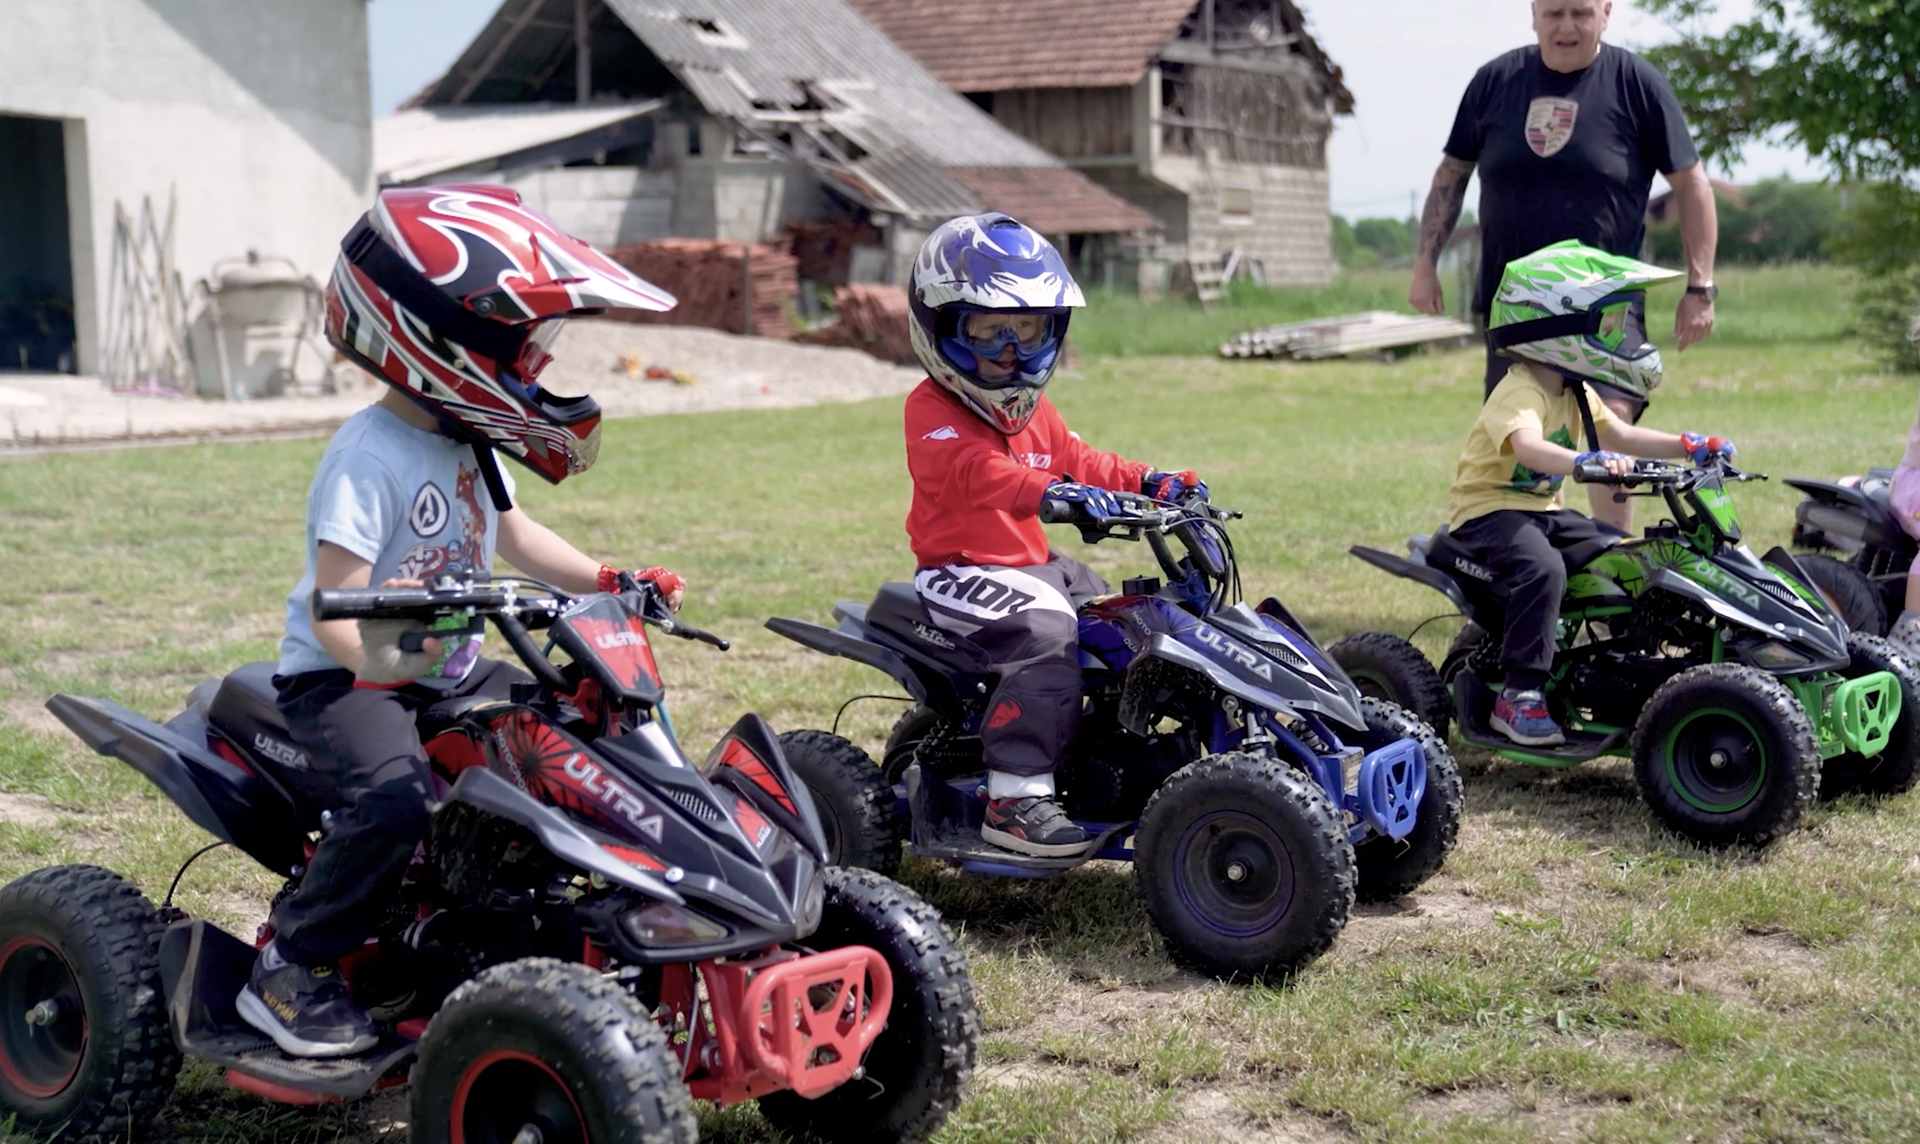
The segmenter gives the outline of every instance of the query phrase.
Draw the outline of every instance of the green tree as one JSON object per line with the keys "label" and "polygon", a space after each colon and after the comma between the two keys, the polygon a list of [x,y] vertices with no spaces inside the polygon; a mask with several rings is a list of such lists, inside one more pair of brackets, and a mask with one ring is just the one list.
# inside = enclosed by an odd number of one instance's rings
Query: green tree
{"label": "green tree", "polygon": [[[1823,260],[1829,256],[1829,245],[1841,228],[1843,214],[1840,189],[1831,183],[1799,182],[1783,178],[1765,180],[1741,192],[1737,198],[1716,188],[1720,234],[1718,254],[1721,263],[1756,264]],[[1671,218],[1650,228],[1654,261],[1668,265],[1681,265],[1685,256],[1677,219]]]}
{"label": "green tree", "polygon": [[[1863,270],[1862,332],[1889,349],[1904,344],[1904,324],[1888,317],[1920,302],[1920,274],[1914,273],[1912,256],[1920,254],[1920,194],[1914,186],[1920,171],[1920,4],[1912,0],[1754,0],[1749,17],[1717,34],[1705,32],[1702,20],[1716,9],[1716,0],[1647,0],[1646,9],[1680,29],[1681,41],[1647,53],[1674,84],[1705,154],[1732,162],[1753,140],[1779,133],[1799,143],[1847,179],[1880,180],[1882,187],[1869,189],[1837,252]],[[1911,367],[1916,360],[1910,350],[1900,350],[1897,358]]]}

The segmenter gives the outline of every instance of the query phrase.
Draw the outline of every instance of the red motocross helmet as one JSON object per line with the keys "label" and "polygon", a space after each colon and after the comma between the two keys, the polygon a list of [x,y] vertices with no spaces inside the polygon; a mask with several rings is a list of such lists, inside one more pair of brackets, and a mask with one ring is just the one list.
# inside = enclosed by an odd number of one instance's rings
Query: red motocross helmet
{"label": "red motocross helmet", "polygon": [[453,185],[388,188],[345,238],[325,295],[327,337],[340,352],[435,414],[447,435],[477,447],[505,452],[553,484],[591,467],[598,453],[601,411],[591,396],[557,397],[537,384],[554,339],[567,317],[609,313],[670,310],[677,301],[523,204],[518,193],[504,186]]}

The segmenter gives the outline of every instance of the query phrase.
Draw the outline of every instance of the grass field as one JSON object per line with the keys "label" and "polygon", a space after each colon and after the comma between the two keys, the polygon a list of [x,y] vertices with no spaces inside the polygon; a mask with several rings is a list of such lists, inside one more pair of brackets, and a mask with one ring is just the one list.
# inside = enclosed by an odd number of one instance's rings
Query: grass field
{"label": "grass field", "polygon": [[[1124,868],[1087,869],[1045,884],[959,880],[932,866],[910,866],[905,878],[942,907],[971,952],[987,1033],[973,1096],[940,1138],[948,1143],[1000,1141],[1894,1141],[1920,1138],[1920,799],[1823,804],[1805,828],[1763,856],[1703,853],[1654,829],[1620,760],[1552,774],[1466,752],[1468,816],[1448,869],[1406,900],[1359,910],[1335,950],[1289,986],[1220,985],[1170,968],[1133,898]],[[287,589],[298,576],[304,492],[322,441],[47,456],[0,465],[0,882],[45,864],[94,860],[126,871],[156,897],[201,836],[127,768],[87,753],[39,708],[55,690],[107,696],[157,718],[173,715],[190,685],[274,652]],[[759,710],[781,729],[828,725],[844,697],[888,688],[877,674],[793,649],[758,626],[769,614],[824,618],[830,605],[911,571],[900,526],[907,502],[897,401],[768,413],[715,414],[610,423],[598,467],[559,490],[521,482],[531,512],[608,560],[674,566],[691,580],[687,618],[737,639],[732,653],[677,644],[662,650],[675,720],[691,751],[702,751],[741,710]],[[1438,610],[1438,596],[1371,571],[1344,554],[1354,542],[1395,548],[1439,519],[1458,446],[1477,407],[1482,363],[1477,352],[1312,366],[1093,354],[1053,391],[1070,422],[1094,444],[1205,473],[1219,502],[1247,511],[1235,534],[1251,597],[1280,594],[1324,640],[1361,627],[1406,631]],[[1750,467],[1779,476],[1845,473],[1893,458],[1915,408],[1911,384],[1885,377],[1846,343],[1818,272],[1782,271],[1741,285],[1756,301],[1746,312],[1723,302],[1726,337],[1673,359],[1649,423],[1730,433]],[[395,1133],[396,1101],[316,1113],[270,1107],[190,1069],[168,1114],[143,1140],[295,1143]],[[215,852],[187,877],[181,903],[249,934],[275,882],[232,853]],[[1756,548],[1787,539],[1794,494],[1775,482],[1735,493]],[[1083,549],[1064,530],[1057,542],[1116,580],[1150,559],[1125,544]],[[1142,337],[1179,342],[1214,316],[1178,309],[1134,315]],[[873,747],[899,707],[875,701],[854,706],[842,730]],[[706,1139],[769,1140],[751,1109],[708,1116]],[[1090,341],[1116,335],[1104,316],[1079,326]],[[1452,626],[1433,624],[1422,640],[1443,645]]]}

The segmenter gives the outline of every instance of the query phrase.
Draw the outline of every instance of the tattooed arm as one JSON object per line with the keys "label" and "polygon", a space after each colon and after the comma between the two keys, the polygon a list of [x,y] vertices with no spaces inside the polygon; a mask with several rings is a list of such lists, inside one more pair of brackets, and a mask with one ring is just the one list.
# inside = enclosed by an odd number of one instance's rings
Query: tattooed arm
{"label": "tattooed arm", "polygon": [[1413,270],[1413,278],[1408,297],[1415,309],[1423,313],[1438,315],[1445,311],[1444,292],[1437,275],[1437,262],[1460,218],[1468,185],[1474,170],[1475,164],[1447,155],[1443,159],[1434,177],[1424,210]]}

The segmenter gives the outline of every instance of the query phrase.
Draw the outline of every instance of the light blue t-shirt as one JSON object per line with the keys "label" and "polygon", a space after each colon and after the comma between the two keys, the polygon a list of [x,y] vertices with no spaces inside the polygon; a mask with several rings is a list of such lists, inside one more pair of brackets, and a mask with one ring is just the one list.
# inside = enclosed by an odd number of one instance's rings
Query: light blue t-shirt
{"label": "light blue t-shirt", "polygon": [[[331,439],[310,488],[307,513],[307,570],[290,595],[279,669],[281,676],[341,667],[313,634],[310,610],[320,541],[333,544],[372,563],[371,585],[390,579],[430,580],[446,573],[461,577],[487,575],[492,566],[499,519],[471,447],[434,432],[414,428],[389,410],[373,404],[347,420]],[[468,640],[448,639],[447,655],[420,683],[448,688],[466,676],[478,657],[482,636],[476,632]],[[501,472],[510,496],[515,488],[510,474]]]}

